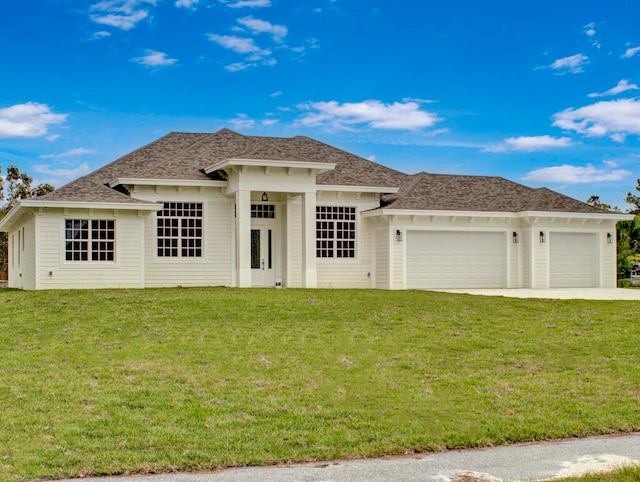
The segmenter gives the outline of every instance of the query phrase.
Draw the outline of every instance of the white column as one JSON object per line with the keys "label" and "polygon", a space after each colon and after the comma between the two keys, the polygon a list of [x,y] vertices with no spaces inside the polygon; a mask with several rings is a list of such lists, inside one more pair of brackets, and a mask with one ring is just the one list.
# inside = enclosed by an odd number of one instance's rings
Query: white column
{"label": "white column", "polygon": [[316,192],[308,192],[302,194],[302,280],[304,288],[317,288],[316,240]]}
{"label": "white column", "polygon": [[237,244],[236,248],[237,264],[237,287],[251,287],[252,281],[252,276],[250,263],[251,245],[251,212],[251,192],[247,190],[238,190],[236,193],[236,238]]}

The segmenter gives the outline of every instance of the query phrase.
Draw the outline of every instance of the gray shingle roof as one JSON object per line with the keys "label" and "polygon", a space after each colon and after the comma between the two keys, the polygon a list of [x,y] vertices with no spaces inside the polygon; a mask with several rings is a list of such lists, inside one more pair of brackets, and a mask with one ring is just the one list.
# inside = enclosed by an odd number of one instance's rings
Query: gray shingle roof
{"label": "gray shingle roof", "polygon": [[535,189],[498,177],[431,174],[423,172],[409,177],[397,194],[384,195],[381,203],[385,209],[412,210],[476,211],[493,212],[511,212],[534,211],[588,213],[602,213],[607,212],[545,188]]}
{"label": "gray shingle roof", "polygon": [[323,185],[368,186],[401,188],[398,193],[382,196],[381,204],[387,209],[511,212],[538,211],[589,213],[603,213],[604,211],[547,189],[534,189],[497,177],[443,175],[424,173],[408,175],[304,136],[285,138],[246,136],[226,129],[213,133],[171,133],[39,199],[45,201],[107,202],[133,204],[140,202],[105,185],[118,178],[162,179],[167,180],[210,180],[220,174],[207,175],[202,171],[230,159],[272,160],[337,164],[335,169],[318,175],[317,183]]}

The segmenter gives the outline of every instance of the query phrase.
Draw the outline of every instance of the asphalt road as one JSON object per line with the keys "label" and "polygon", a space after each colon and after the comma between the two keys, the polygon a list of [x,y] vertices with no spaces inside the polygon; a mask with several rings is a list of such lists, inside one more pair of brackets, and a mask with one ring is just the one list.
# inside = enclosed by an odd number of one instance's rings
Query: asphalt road
{"label": "asphalt road", "polygon": [[320,482],[434,481],[445,482],[466,481],[526,481],[543,480],[584,474],[589,472],[609,470],[624,465],[640,465],[640,433],[568,440],[553,442],[514,445],[483,449],[454,451],[406,457],[393,457],[377,459],[353,460],[268,467],[253,467],[224,470],[212,473],[168,474],[145,476],[111,477],[81,479],[85,482]]}

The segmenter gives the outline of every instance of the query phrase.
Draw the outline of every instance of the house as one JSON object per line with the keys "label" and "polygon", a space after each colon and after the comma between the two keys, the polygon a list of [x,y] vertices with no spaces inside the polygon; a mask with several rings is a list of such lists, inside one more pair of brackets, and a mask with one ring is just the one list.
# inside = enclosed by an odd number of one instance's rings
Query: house
{"label": "house", "polygon": [[28,289],[189,286],[371,288],[394,289],[476,288],[616,287],[615,224],[630,216],[604,211],[547,189],[533,189],[501,178],[423,173],[408,175],[306,137],[280,138],[248,136],[224,129],[214,133],[171,133],[41,198],[21,200],[0,223],[0,230],[9,233],[9,287]]}

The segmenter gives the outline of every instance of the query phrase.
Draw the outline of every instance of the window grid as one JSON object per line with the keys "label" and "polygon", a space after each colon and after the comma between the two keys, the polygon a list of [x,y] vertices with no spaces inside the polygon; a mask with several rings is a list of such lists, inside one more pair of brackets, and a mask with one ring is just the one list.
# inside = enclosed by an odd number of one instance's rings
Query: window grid
{"label": "window grid", "polygon": [[101,220],[71,219],[65,221],[65,261],[114,261],[115,245],[115,222],[112,220]]}
{"label": "window grid", "polygon": [[202,203],[165,202],[163,210],[158,213],[157,218],[157,257],[170,257],[187,258],[202,257],[202,240],[203,236],[202,221]]}
{"label": "window grid", "polygon": [[316,206],[316,255],[320,258],[355,258],[355,229],[356,207],[332,206]]}
{"label": "window grid", "polygon": [[275,219],[275,205],[271,204],[251,204],[251,218],[260,218]]}

